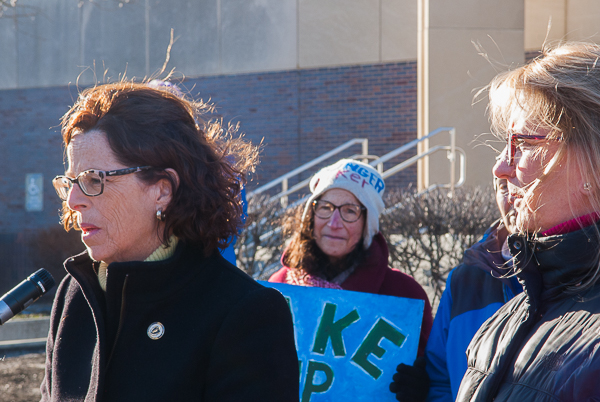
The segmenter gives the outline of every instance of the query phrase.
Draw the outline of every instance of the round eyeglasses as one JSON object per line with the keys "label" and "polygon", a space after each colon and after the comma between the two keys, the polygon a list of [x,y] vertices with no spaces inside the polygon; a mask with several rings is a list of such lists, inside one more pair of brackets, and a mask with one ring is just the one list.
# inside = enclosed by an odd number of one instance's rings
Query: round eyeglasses
{"label": "round eyeglasses", "polygon": [[87,170],[80,173],[74,179],[64,175],[56,176],[52,182],[57,193],[61,200],[66,201],[71,190],[74,184],[78,184],[83,193],[87,196],[97,196],[103,193],[106,177],[127,175],[147,170],[153,168],[150,166],[143,166],[141,167],[137,167],[127,168],[109,171],[105,171],[93,169]]}
{"label": "round eyeglasses", "polygon": [[338,206],[324,200],[316,200],[311,203],[316,216],[322,219],[327,219],[331,217],[336,209],[340,210],[340,216],[342,220],[348,223],[356,222],[361,216],[362,212],[366,210],[366,208],[362,206],[353,204],[346,204]]}

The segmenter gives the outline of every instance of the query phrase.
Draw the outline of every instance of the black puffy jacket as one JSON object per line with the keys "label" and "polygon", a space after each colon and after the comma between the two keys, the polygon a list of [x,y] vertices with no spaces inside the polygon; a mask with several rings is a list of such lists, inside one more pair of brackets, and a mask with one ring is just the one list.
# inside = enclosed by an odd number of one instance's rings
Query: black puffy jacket
{"label": "black puffy jacket", "polygon": [[518,267],[523,270],[517,275],[524,287],[524,292],[506,304],[482,326],[471,342],[467,351],[469,368],[462,381],[456,401],[578,401],[600,401],[600,283],[576,295],[566,292],[566,286],[574,280],[595,271],[599,263],[599,243],[593,226],[568,234],[536,238],[532,240],[516,235],[509,236],[509,245]]}

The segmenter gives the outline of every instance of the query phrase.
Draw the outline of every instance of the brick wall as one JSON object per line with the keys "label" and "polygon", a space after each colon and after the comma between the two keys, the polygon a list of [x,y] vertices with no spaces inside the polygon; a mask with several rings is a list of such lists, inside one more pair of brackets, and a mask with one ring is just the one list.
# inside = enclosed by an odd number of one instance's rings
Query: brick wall
{"label": "brick wall", "polygon": [[[241,123],[241,131],[254,142],[264,141],[261,166],[249,186],[251,190],[353,138],[369,138],[369,154],[381,155],[411,140],[416,138],[416,62],[397,63],[206,77],[185,80],[182,84],[194,97],[210,100],[218,107],[214,118],[223,118],[224,122]],[[76,87],[55,87],[0,91],[0,252],[0,291],[37,267],[31,267],[26,252],[30,232],[58,224],[59,201],[51,185],[51,178],[64,172],[59,120],[78,96]],[[26,173],[42,173],[44,181],[44,210],[40,212],[25,212],[25,177]],[[416,180],[416,167],[412,167],[388,180],[388,186],[404,186]],[[361,149],[358,145],[339,157],[360,153]],[[413,150],[398,160],[415,155]]]}
{"label": "brick wall", "polygon": [[[183,84],[195,97],[210,100],[217,106],[217,114],[227,122],[241,122],[241,130],[254,142],[264,141],[265,146],[261,164],[249,189],[263,184],[313,159],[353,138],[369,138],[369,154],[381,155],[417,137],[416,129],[416,62],[398,63],[316,69],[211,77],[186,80]],[[408,169],[389,180],[389,185],[404,186],[416,180],[416,167]],[[358,145],[340,156],[349,156],[361,151]],[[413,151],[392,162],[397,162],[412,156]],[[334,163],[335,158],[325,164]]]}
{"label": "brick wall", "polygon": [[[0,91],[0,211],[0,234],[19,232],[24,229],[44,227],[58,222],[58,211],[60,203],[51,185],[51,180],[55,175],[64,173],[63,160],[59,123],[59,119],[67,110],[77,96],[76,88],[56,87],[54,88],[43,88]],[[25,212],[25,175],[29,173],[43,173],[44,209],[40,212]]]}

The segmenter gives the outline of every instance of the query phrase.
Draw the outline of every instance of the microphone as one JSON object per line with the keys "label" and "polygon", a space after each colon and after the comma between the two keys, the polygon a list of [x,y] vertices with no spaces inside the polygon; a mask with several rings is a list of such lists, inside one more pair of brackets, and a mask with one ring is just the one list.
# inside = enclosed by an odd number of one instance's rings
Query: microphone
{"label": "microphone", "polygon": [[15,315],[22,311],[37,300],[51,289],[55,285],[55,281],[51,274],[42,267],[0,298],[0,326],[5,323]]}

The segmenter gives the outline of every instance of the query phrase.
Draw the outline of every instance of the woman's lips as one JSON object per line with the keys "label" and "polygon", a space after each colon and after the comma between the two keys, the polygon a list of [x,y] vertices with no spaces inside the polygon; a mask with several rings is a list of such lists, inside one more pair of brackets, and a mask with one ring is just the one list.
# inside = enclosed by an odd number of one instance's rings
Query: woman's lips
{"label": "woman's lips", "polygon": [[510,204],[514,205],[516,200],[522,199],[523,197],[524,196],[515,193],[511,193],[509,198],[508,201]]}
{"label": "woman's lips", "polygon": [[87,236],[86,237],[94,234],[98,232],[100,229],[94,225],[83,223],[79,225],[83,233],[83,236]]}
{"label": "woman's lips", "polygon": [[322,237],[325,237],[336,240],[345,240],[345,238],[343,237],[328,235],[322,235]]}

